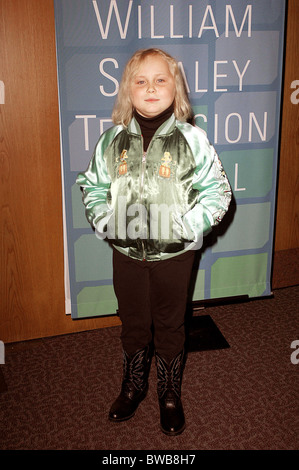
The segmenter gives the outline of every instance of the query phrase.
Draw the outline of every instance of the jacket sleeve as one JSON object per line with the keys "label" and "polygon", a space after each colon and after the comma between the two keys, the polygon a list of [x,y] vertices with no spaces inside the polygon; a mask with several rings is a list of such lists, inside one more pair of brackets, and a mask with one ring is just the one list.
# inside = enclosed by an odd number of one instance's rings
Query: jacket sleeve
{"label": "jacket sleeve", "polygon": [[86,216],[92,227],[94,227],[99,238],[104,238],[103,233],[103,228],[107,223],[113,212],[107,201],[107,194],[111,184],[111,179],[109,175],[104,155],[105,150],[114,137],[116,133],[108,131],[102,135],[97,144],[87,170],[78,174],[77,176],[76,183],[82,188],[83,193],[82,201],[85,206]]}
{"label": "jacket sleeve", "polygon": [[195,236],[195,241],[197,241],[203,236],[209,233],[213,227],[219,224],[223,218],[229,207],[232,195],[231,188],[227,177],[220,160],[214,148],[209,142],[204,133],[196,127],[193,132],[193,141],[191,146],[196,163],[196,167],[193,178],[192,185],[194,189],[198,190],[198,197],[197,202],[193,208],[184,215],[183,221],[191,230]]}

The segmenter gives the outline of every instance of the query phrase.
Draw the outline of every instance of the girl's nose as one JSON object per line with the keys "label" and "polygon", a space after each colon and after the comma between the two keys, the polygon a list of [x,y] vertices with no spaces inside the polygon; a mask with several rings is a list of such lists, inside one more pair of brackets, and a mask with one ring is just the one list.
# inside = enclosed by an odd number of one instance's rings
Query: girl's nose
{"label": "girl's nose", "polygon": [[147,90],[148,93],[152,93],[155,92],[155,88],[153,84],[149,84]]}

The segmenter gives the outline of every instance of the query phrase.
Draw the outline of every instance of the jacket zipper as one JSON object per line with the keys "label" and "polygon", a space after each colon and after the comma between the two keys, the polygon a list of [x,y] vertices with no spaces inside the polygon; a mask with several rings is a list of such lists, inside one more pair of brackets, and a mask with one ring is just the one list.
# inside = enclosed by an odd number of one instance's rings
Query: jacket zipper
{"label": "jacket zipper", "polygon": [[[153,138],[150,142],[146,151],[143,150],[142,159],[141,179],[140,180],[140,193],[141,199],[143,202],[144,188],[144,179],[146,164],[146,159],[150,148],[152,143]],[[144,242],[144,240],[141,240],[143,256],[143,261],[146,261],[146,250]],[[142,141],[142,149],[144,149],[143,141],[143,137],[141,137]]]}
{"label": "jacket zipper", "polygon": [[[141,177],[140,182],[140,192],[141,200],[143,203],[144,185],[144,175],[145,171],[146,161],[147,152],[143,150],[142,161]],[[145,250],[144,240],[141,240],[143,256],[143,261],[147,260],[146,259],[146,248]]]}

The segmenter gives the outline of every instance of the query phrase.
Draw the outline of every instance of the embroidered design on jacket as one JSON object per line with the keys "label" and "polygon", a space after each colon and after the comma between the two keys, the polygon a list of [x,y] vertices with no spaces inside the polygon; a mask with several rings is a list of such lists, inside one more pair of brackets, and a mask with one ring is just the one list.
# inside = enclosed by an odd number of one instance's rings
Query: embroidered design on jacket
{"label": "embroidered design on jacket", "polygon": [[118,169],[119,175],[123,175],[127,173],[127,164],[126,160],[128,157],[127,152],[128,151],[124,149],[121,154],[119,158],[116,159],[117,163],[120,159],[120,163]]}
{"label": "embroidered design on jacket", "polygon": [[164,156],[161,159],[162,162],[159,169],[159,176],[160,176],[164,178],[170,178],[171,174],[171,172],[170,163],[172,162],[172,158],[169,152],[164,152]]}
{"label": "embroidered design on jacket", "polygon": [[213,214],[215,225],[218,225],[222,220],[225,214],[230,203],[231,197],[231,189],[224,169],[222,163],[219,158],[216,152],[214,152],[214,162],[215,164],[214,169],[214,173],[215,179],[220,182],[223,189],[221,194],[219,194],[219,200],[221,204],[219,204],[219,209]]}

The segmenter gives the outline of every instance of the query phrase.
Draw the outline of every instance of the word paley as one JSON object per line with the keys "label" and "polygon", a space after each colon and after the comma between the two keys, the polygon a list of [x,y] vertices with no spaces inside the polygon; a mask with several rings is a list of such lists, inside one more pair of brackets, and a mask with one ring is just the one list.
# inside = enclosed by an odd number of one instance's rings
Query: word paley
{"label": "word paley", "polygon": [[[175,25],[177,21],[177,17],[182,15],[181,8],[177,13],[174,5],[169,4],[169,31],[165,33],[165,24],[167,19],[165,15],[166,10],[163,4],[163,31],[157,31],[155,26],[156,18],[162,15],[159,11],[159,5],[146,4],[141,5],[137,5],[137,28],[136,35],[140,40],[144,37],[154,39],[163,39],[168,36],[173,39],[190,38],[196,37],[201,38],[204,32],[210,30],[214,32],[216,38],[220,36],[215,14],[211,5],[201,7],[195,11],[195,5],[186,3],[186,30],[184,33],[175,31]],[[110,0],[110,3],[105,26],[103,20],[104,14],[100,10],[100,1],[94,0],[92,2],[98,25],[100,34],[102,39],[108,39],[110,30],[111,20],[114,14],[116,19],[119,32],[121,39],[126,39],[131,27],[130,22],[131,17],[135,15],[134,8],[134,1],[130,0],[127,5],[127,9],[126,13],[121,15],[119,9],[117,0]],[[247,5],[242,20],[238,26],[232,5],[226,4],[224,11],[224,37],[229,37],[230,33],[240,37],[247,23],[247,36],[251,38],[252,5]],[[149,25],[144,26],[144,18],[149,18]],[[229,30],[231,25],[233,26],[232,31]],[[200,19],[195,20],[195,17]]]}
{"label": "word paley", "polygon": [[[119,90],[119,84],[118,80],[105,70],[105,64],[112,64],[117,69],[119,68],[119,64],[115,58],[106,58],[101,60],[99,66],[100,73],[113,84],[113,90],[108,91],[102,84],[99,88],[102,96],[111,97],[116,96]],[[227,69],[229,65],[228,60],[223,60],[219,61],[214,61],[213,74],[213,92],[225,92],[229,90],[221,84],[221,80],[222,80],[228,77]],[[192,92],[197,93],[204,93],[208,91],[208,89],[200,86],[199,82],[202,75],[200,68],[199,61],[195,61],[194,66],[194,88],[192,90],[186,75],[183,63],[180,60],[178,63],[183,76],[188,93]],[[244,76],[252,60],[248,59],[245,64],[241,65],[235,60],[232,61],[234,74],[237,79],[238,87],[238,91],[243,91],[243,86]]]}

